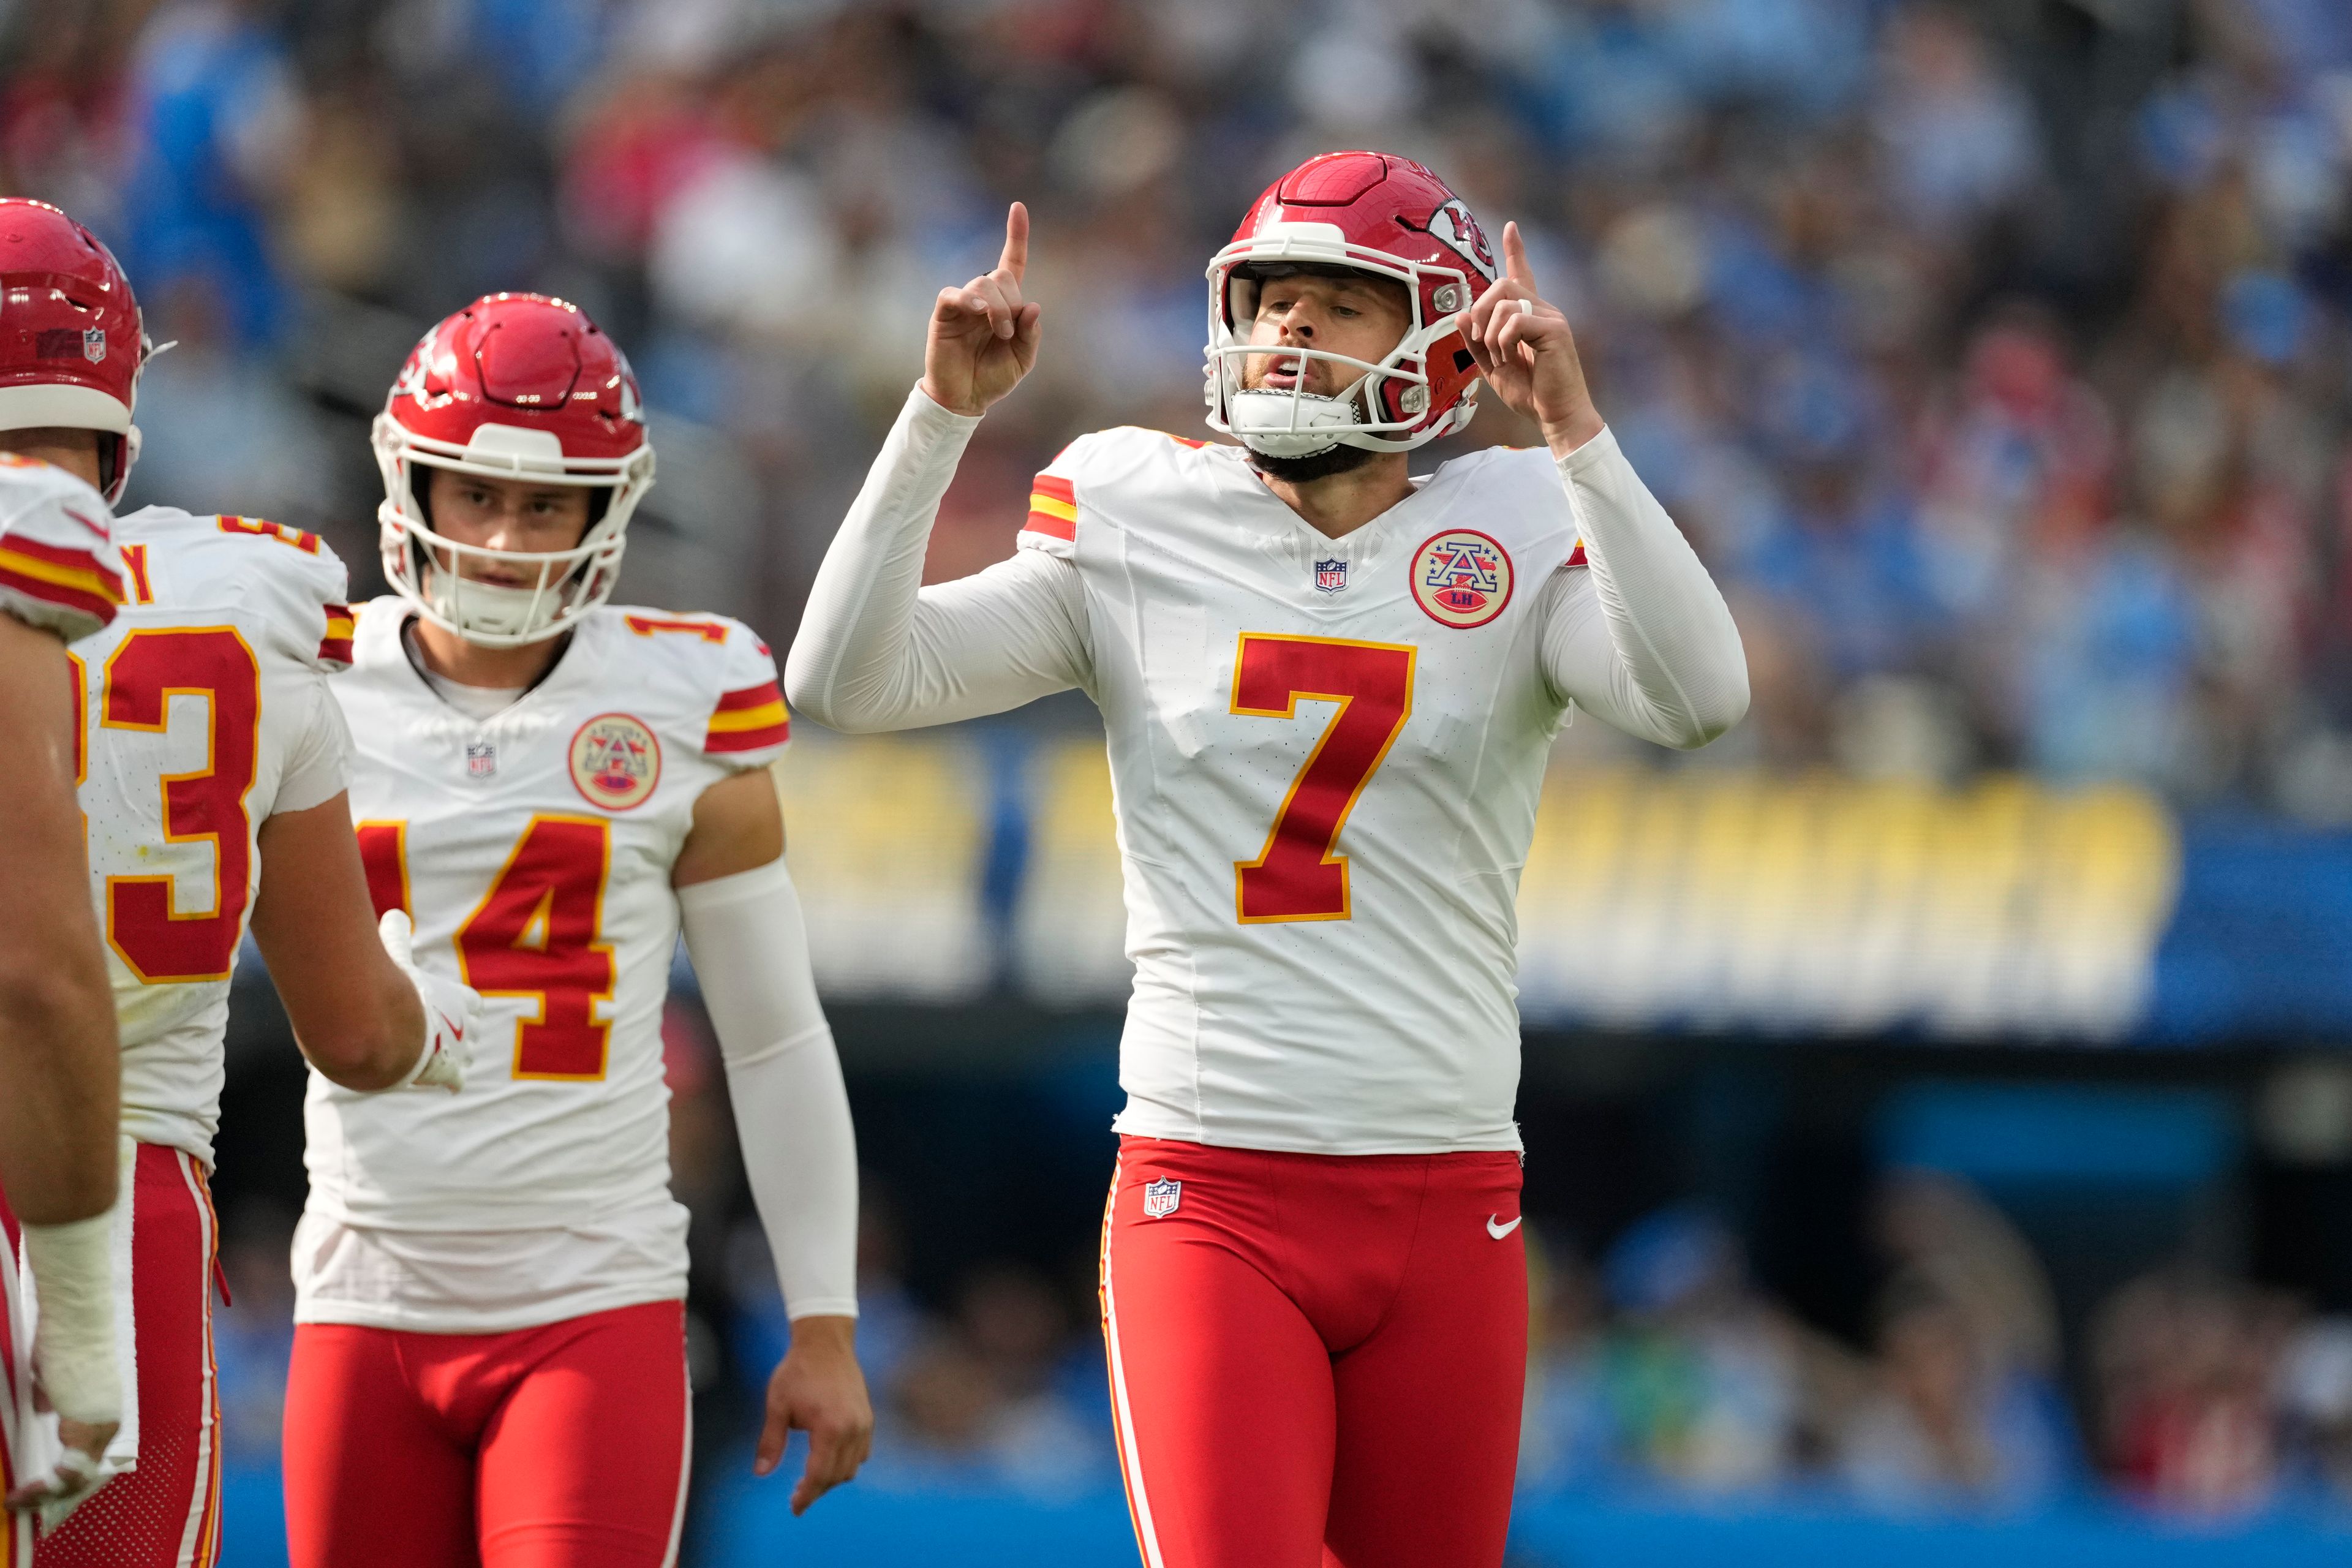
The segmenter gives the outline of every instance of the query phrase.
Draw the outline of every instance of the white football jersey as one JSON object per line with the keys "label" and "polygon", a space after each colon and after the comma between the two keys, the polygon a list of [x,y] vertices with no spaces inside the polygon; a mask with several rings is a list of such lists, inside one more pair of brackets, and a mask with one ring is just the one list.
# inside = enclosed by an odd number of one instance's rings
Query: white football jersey
{"label": "white football jersey", "polygon": [[72,648],[82,677],[81,805],[86,817],[92,892],[107,943],[122,1050],[122,1131],[138,1141],[176,1147],[209,1164],[217,1121],[230,980],[261,876],[256,836],[269,816],[320,805],[346,787],[349,743],[325,679],[350,658],[346,568],[315,533],[264,521],[151,507],[117,520],[113,534],[123,562],[124,605],[110,626]]}
{"label": "white football jersey", "polygon": [[299,1320],[489,1332],[684,1293],[684,1211],[670,1195],[661,1023],[680,921],[670,876],[705,787],[779,756],[789,729],[771,651],[747,626],[727,618],[606,606],[589,615],[546,678],[505,710],[478,720],[446,702],[412,662],[402,634],[412,611],[392,596],[362,607],[352,669],[332,684],[355,739],[352,807],[376,904],[410,911],[419,967],[471,984],[486,1000],[462,1095],[361,1096],[312,1074],[306,1112],[310,1196],[296,1255]]}
{"label": "white football jersey", "polygon": [[121,562],[111,536],[111,513],[102,496],[84,480],[53,465],[11,453],[0,453],[0,612],[72,641],[97,631],[110,621],[121,602]]}
{"label": "white football jersey", "polygon": [[1577,518],[1550,455],[1491,449],[1446,462],[1411,496],[1344,539],[1327,539],[1267,490],[1238,450],[1128,427],[1081,437],[1040,475],[1020,545],[1073,561],[1081,583],[1094,695],[1106,722],[1136,979],[1123,1040],[1120,1131],[1232,1146],[1349,1154],[1517,1149],[1516,893],[1552,741],[1567,708],[1541,664],[1543,588],[1580,559]]}

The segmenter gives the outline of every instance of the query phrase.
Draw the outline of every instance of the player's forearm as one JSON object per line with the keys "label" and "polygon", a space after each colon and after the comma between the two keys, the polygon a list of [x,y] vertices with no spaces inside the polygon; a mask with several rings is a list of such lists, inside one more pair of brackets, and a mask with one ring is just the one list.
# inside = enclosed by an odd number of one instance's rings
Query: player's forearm
{"label": "player's forearm", "polygon": [[950,413],[918,390],[910,395],[820,567],[783,674],[788,700],[802,715],[838,730],[882,729],[928,721],[908,700],[910,638],[928,540],[940,503],[977,419]]}
{"label": "player's forearm", "polygon": [[[1605,673],[1618,706],[1632,712],[1637,731],[1683,749],[1704,745],[1730,729],[1746,713],[1749,694],[1744,650],[1727,603],[1695,552],[1618,448],[1613,434],[1605,430],[1558,464],[1577,517],[1615,669]],[[1548,637],[1546,647],[1555,684],[1567,692],[1592,683],[1592,672],[1560,668],[1558,655],[1574,643]]]}
{"label": "player's forearm", "polygon": [[[32,907],[66,916],[56,922],[80,938],[11,947],[5,975],[0,975],[0,1186],[20,1219],[29,1225],[61,1225],[105,1213],[115,1202],[120,1081],[114,1014],[93,927],[36,892],[38,883],[12,883],[12,891],[36,900]],[[88,897],[78,875],[68,889],[77,901]]]}
{"label": "player's forearm", "polygon": [[20,1219],[33,1225],[64,1224],[105,1212],[113,1203],[120,1082],[115,1019],[103,952],[91,908],[82,822],[75,795],[69,667],[58,640],[0,613],[0,731],[16,738],[16,771],[0,858],[0,1183]]}
{"label": "player's forearm", "polygon": [[815,991],[801,907],[782,859],[772,865],[679,889],[683,931],[721,1049],[748,1182],[770,1242],[788,1311],[792,1318],[855,1316],[857,1180],[855,1134],[838,1058]]}

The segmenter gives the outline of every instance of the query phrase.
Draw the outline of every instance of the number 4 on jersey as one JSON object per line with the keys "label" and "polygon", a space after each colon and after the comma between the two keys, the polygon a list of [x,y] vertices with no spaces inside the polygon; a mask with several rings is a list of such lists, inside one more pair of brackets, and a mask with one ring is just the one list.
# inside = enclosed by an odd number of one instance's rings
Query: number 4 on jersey
{"label": "number 4 on jersey", "polygon": [[1338,710],[1291,785],[1258,858],[1236,864],[1237,918],[1243,923],[1349,919],[1351,911],[1348,857],[1336,853],[1336,841],[1361,792],[1393,744],[1411,711],[1417,650],[1409,646],[1244,632],[1239,639],[1231,710],[1235,714],[1295,719],[1299,700],[1337,702]]}
{"label": "number 4 on jersey", "polygon": [[[512,1068],[513,1078],[592,1081],[606,1076],[610,1024],[596,1017],[597,1004],[610,999],[616,981],[613,948],[599,941],[603,896],[610,858],[610,824],[600,818],[552,815],[534,816],[480,902],[460,927],[455,938],[461,976],[484,995],[521,996],[538,1001],[537,1014],[518,1022]],[[378,912],[409,906],[404,822],[365,822],[356,827],[369,884]]]}

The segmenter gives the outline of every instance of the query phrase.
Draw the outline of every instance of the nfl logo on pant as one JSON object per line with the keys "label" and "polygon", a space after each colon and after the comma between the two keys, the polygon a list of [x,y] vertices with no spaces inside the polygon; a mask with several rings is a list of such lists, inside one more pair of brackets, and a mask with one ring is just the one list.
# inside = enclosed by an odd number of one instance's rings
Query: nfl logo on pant
{"label": "nfl logo on pant", "polygon": [[1180,1204],[1181,1184],[1180,1181],[1163,1178],[1147,1184],[1144,1189],[1143,1211],[1146,1217],[1155,1219],[1167,1216],[1176,1211]]}

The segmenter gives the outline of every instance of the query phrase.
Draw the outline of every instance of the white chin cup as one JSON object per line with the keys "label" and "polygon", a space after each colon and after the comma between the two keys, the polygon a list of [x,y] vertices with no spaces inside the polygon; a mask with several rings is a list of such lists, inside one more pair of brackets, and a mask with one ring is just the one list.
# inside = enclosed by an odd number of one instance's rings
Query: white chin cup
{"label": "white chin cup", "polygon": [[467,631],[496,637],[520,637],[541,631],[563,606],[562,595],[552,588],[522,589],[464,579],[455,571],[444,570],[436,563],[428,566],[425,590],[435,610]]}
{"label": "white chin cup", "polygon": [[1227,416],[1231,432],[1251,450],[1272,458],[1304,458],[1323,454],[1340,443],[1342,433],[1361,427],[1354,393],[1341,398],[1295,391],[1259,388],[1231,393],[1227,399]]}

